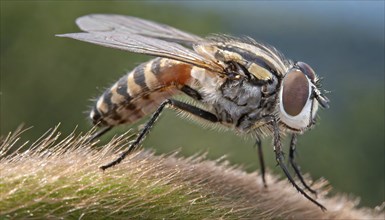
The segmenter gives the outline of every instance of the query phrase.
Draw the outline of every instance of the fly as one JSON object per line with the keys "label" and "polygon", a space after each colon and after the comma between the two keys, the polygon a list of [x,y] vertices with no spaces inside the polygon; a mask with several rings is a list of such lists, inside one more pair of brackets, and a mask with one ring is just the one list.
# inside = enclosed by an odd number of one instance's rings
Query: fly
{"label": "fly", "polygon": [[[305,182],[294,159],[297,137],[314,126],[319,105],[327,109],[329,100],[320,91],[319,79],[312,68],[304,62],[295,62],[286,58],[276,49],[269,45],[260,43],[248,37],[239,38],[227,35],[214,35],[204,38],[188,33],[166,25],[133,17],[118,15],[93,14],[77,18],[76,23],[83,32],[58,35],[117,49],[154,56],[155,58],[138,66],[124,76],[102,94],[91,111],[90,117],[94,124],[102,127],[90,140],[97,138],[115,126],[123,124],[130,124],[152,113],[152,115],[133,143],[115,160],[100,167],[104,170],[119,163],[143,141],[165,108],[172,108],[197,117],[214,124],[221,125],[241,134],[253,136],[256,140],[263,182],[266,187],[265,174],[265,166],[263,160],[261,138],[269,135],[273,137],[273,147],[278,164],[294,187],[304,196],[323,210],[327,209],[311,197],[295,183],[284,162],[281,140],[281,135],[285,133],[291,135],[289,158],[290,163],[305,188],[312,193],[317,194]],[[183,93],[201,104],[197,106],[172,99],[173,95]]]}

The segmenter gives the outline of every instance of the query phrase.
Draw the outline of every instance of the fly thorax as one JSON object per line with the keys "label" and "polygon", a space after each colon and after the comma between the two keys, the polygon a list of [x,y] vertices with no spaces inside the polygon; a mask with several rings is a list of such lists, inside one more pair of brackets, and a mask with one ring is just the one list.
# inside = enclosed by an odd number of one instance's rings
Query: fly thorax
{"label": "fly thorax", "polygon": [[274,111],[273,107],[266,108],[266,106],[274,106],[275,101],[274,94],[272,95],[273,99],[269,100],[270,104],[268,104],[263,92],[263,86],[258,86],[251,83],[245,79],[246,80],[228,80],[224,83],[222,85],[219,90],[220,94],[217,99],[212,105],[213,107],[212,111],[215,112],[222,123],[230,125],[240,131],[246,132],[265,114],[271,114],[265,111]]}
{"label": "fly thorax", "polygon": [[223,79],[217,76],[219,75],[212,73],[207,70],[197,67],[193,67],[191,71],[192,83],[191,87],[199,91],[199,92],[203,97],[204,98],[203,102],[211,103],[213,99],[216,99],[217,92],[219,87],[223,82]]}

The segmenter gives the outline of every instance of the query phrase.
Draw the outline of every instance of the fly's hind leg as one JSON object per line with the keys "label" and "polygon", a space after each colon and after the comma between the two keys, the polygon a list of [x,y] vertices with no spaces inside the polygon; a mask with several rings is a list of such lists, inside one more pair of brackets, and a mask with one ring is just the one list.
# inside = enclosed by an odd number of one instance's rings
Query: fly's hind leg
{"label": "fly's hind leg", "polygon": [[207,120],[211,122],[218,122],[218,118],[213,114],[209,112],[194,106],[172,99],[168,99],[161,103],[161,104],[158,108],[153,114],[150,119],[145,125],[143,130],[139,134],[135,141],[129,146],[127,150],[123,152],[120,156],[113,161],[107,164],[100,167],[103,171],[104,170],[111,167],[119,163],[129,154],[138,147],[138,145],[142,142],[153,126],[156,121],[159,117],[165,107],[170,107],[178,109],[194,115]]}
{"label": "fly's hind leg", "polygon": [[256,136],[256,141],[254,147],[257,147],[258,152],[258,156],[260,165],[262,181],[263,181],[264,187],[267,187],[265,176],[265,164],[263,155],[262,146],[261,138],[258,136]]}
{"label": "fly's hind leg", "polygon": [[296,147],[297,141],[297,134],[292,134],[292,137],[290,143],[289,159],[290,163],[298,177],[304,187],[312,193],[316,195],[317,195],[317,192],[309,187],[306,183],[300,171],[300,167],[297,164],[294,159]]}
{"label": "fly's hind leg", "polygon": [[106,126],[108,127],[104,127],[98,131],[93,134],[87,141],[87,143],[90,143],[97,138],[101,137],[102,136],[112,129],[114,127],[112,126]]}

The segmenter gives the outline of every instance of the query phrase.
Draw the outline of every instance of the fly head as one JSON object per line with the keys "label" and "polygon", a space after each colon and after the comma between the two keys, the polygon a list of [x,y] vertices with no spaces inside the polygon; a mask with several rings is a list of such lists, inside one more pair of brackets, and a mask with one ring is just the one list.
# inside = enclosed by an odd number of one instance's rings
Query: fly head
{"label": "fly head", "polygon": [[313,69],[307,64],[303,62],[296,62],[283,77],[279,95],[279,115],[281,120],[287,127],[297,131],[303,131],[310,127],[315,123],[315,119],[319,105],[325,108],[329,107],[328,103],[329,101],[320,91],[318,84],[318,79]]}

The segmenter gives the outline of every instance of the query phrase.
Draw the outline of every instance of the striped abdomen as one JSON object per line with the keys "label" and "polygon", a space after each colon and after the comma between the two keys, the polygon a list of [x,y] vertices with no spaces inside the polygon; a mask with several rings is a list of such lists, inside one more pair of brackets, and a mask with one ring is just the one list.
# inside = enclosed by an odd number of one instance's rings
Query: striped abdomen
{"label": "striped abdomen", "polygon": [[184,85],[190,81],[192,66],[181,62],[164,58],[156,58],[140,65],[117,81],[112,87],[106,90],[96,103],[95,107],[91,110],[90,117],[94,124],[100,123],[102,125],[116,125],[126,123],[132,123],[146,115],[153,112],[161,102],[173,95]]}

